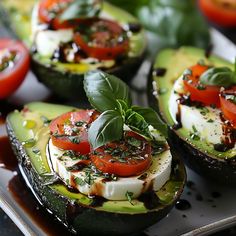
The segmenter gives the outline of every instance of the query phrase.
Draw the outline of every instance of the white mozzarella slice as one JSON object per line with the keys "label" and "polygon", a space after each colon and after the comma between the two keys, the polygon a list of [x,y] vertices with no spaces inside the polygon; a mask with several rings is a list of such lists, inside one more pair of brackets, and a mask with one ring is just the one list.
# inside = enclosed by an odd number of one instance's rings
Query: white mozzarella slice
{"label": "white mozzarella slice", "polygon": [[[93,174],[90,176],[93,180],[91,184],[85,183],[86,177],[86,171],[72,171],[68,169],[81,161],[78,160],[76,161],[65,155],[65,151],[59,149],[53,145],[51,140],[49,140],[47,155],[51,162],[53,170],[67,183],[75,187],[82,193],[88,195],[98,195],[110,200],[127,200],[126,193],[131,191],[133,194],[132,198],[137,198],[140,194],[150,189],[150,188],[156,191],[160,189],[168,180],[170,176],[171,170],[171,164],[172,158],[171,154],[169,150],[167,150],[162,153],[158,155],[153,157],[152,163],[149,169],[145,173],[147,177],[143,179],[139,179],[140,175],[138,176],[123,178],[119,178],[115,181],[104,181],[104,177],[100,177]],[[83,184],[78,184],[78,181],[74,180],[82,180]]]}
{"label": "white mozzarella slice", "polygon": [[65,29],[67,30],[60,30],[56,31],[48,30],[38,31],[36,35],[35,36],[35,43],[38,53],[42,55],[43,56],[51,57],[56,49],[59,48],[60,43],[65,43],[70,42],[73,38],[73,30],[69,29]]}

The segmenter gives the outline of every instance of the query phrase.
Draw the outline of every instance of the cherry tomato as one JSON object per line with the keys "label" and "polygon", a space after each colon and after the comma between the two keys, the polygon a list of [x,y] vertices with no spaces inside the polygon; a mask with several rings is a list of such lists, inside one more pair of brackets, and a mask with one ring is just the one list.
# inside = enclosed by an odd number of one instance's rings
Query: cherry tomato
{"label": "cherry tomato", "polygon": [[44,23],[51,23],[51,22],[57,15],[62,13],[66,8],[69,2],[70,3],[74,0],[41,0],[39,6],[39,16],[40,20]]}
{"label": "cherry tomato", "polygon": [[151,146],[144,138],[139,135],[131,131],[126,133],[123,141],[112,142],[106,145],[95,150],[90,156],[90,157],[96,168],[104,173],[115,174],[119,176],[125,177],[138,175],[145,171],[149,167],[151,163]]}
{"label": "cherry tomato", "polygon": [[94,19],[81,22],[77,31],[74,36],[74,41],[89,57],[93,57],[102,60],[106,60],[113,59],[126,54],[129,48],[129,42],[127,36],[125,36],[125,32],[121,26],[117,23],[113,21],[105,19],[95,19]]}
{"label": "cherry tomato", "polygon": [[232,88],[225,90],[220,93],[220,101],[221,109],[226,119],[227,119],[232,123],[235,128],[236,126],[236,86],[233,86]]}
{"label": "cherry tomato", "polygon": [[208,19],[210,21],[220,26],[227,27],[232,27],[236,26],[236,1],[234,0],[199,0],[199,6],[203,13]]}
{"label": "cherry tomato", "polygon": [[213,104],[219,107],[219,97],[220,87],[216,86],[204,85],[200,83],[199,79],[202,73],[204,73],[209,67],[203,65],[197,64],[189,68],[192,74],[190,75],[186,75],[184,78],[184,89],[190,93],[190,99],[193,101],[197,101],[202,103],[205,105],[213,105]]}
{"label": "cherry tomato", "polygon": [[20,42],[12,39],[3,38],[1,39],[0,40],[0,99],[6,98],[7,97],[13,93],[20,85],[24,79],[29,69],[30,63],[30,58],[29,53],[26,47]]}
{"label": "cherry tomato", "polygon": [[90,152],[90,145],[88,141],[88,137],[87,126],[97,117],[94,117],[95,112],[92,110],[82,110],[75,112],[69,112],[62,115],[53,120],[50,124],[50,130],[51,134],[52,142],[56,147],[66,150],[73,150],[81,153],[82,154],[86,154]]}

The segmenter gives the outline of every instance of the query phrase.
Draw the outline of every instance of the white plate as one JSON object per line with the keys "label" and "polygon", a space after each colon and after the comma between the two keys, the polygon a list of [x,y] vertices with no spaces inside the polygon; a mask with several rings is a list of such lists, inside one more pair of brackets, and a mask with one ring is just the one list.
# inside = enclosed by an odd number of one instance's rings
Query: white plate
{"label": "white plate", "polygon": [[[168,236],[185,234],[186,235],[206,235],[236,224],[236,207],[235,203],[236,190],[231,188],[224,187],[208,181],[200,177],[188,169],[188,179],[195,183],[194,188],[190,188],[186,186],[183,194],[181,198],[188,200],[191,204],[191,208],[184,211],[173,209],[167,217],[145,231],[146,234],[152,236]],[[46,235],[46,232],[41,229],[20,206],[14,199],[8,190],[7,186],[9,181],[14,175],[13,173],[7,170],[0,168],[0,205],[25,235]],[[40,86],[40,91],[34,87],[39,88],[36,80],[29,74],[28,79],[14,95],[12,99],[19,101],[19,103],[29,102],[31,100],[46,98],[49,94],[48,90],[43,87],[45,86]],[[236,55],[236,46],[233,44],[221,34],[215,30],[211,30],[211,32],[214,48],[213,53],[225,58],[233,62]],[[145,62],[133,83],[135,85],[144,83],[144,76],[147,76],[150,63]],[[137,103],[141,105],[147,105],[146,95],[136,94],[132,94]],[[212,197],[212,192],[217,192],[221,194],[221,196],[217,198]],[[4,135],[5,129],[0,126],[0,131],[1,135]],[[24,94],[29,91],[31,91],[32,97]],[[36,89],[38,92],[36,98],[35,96]],[[202,198],[202,200],[196,200]]]}

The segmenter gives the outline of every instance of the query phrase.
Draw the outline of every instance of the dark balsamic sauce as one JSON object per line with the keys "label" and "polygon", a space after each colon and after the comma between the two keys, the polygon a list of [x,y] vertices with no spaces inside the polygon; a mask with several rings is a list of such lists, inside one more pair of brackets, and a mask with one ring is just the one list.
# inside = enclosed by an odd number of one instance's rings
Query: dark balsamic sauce
{"label": "dark balsamic sauce", "polygon": [[137,23],[129,23],[127,29],[127,30],[132,32],[133,33],[139,33],[140,32],[142,28],[141,24]]}
{"label": "dark balsamic sauce", "polygon": [[184,199],[181,199],[177,201],[175,205],[175,208],[179,210],[187,210],[191,208],[191,205],[188,201]]}
{"label": "dark balsamic sauce", "polygon": [[199,193],[197,193],[196,196],[196,200],[199,201],[203,201],[203,198],[201,194]]}
{"label": "dark balsamic sauce", "polygon": [[205,57],[208,58],[209,58],[212,52],[213,46],[212,44],[209,44],[207,48],[205,50]]}
{"label": "dark balsamic sauce", "polygon": [[8,138],[9,137],[0,137],[0,167],[13,171],[16,170],[18,163],[16,158],[11,148],[10,142]]}
{"label": "dark balsamic sauce", "polygon": [[160,201],[158,197],[154,191],[150,191],[146,192],[142,194],[138,197],[138,200],[144,203],[144,205],[147,209],[151,210],[157,207],[160,203]]}
{"label": "dark balsamic sauce", "polygon": [[236,140],[236,130],[229,121],[225,119],[224,115],[221,112],[220,114],[220,118],[222,122],[223,125],[222,126],[223,135],[224,135],[221,139],[221,143],[218,143],[214,145],[214,149],[217,151],[221,152],[225,152],[231,149],[235,146]]}
{"label": "dark balsamic sauce", "polygon": [[10,181],[8,185],[8,188],[10,192],[14,199],[26,213],[36,225],[49,235],[53,236],[60,235],[71,235],[69,231],[63,225],[58,223],[54,217],[48,213],[45,209],[38,204],[31,192],[26,186],[25,182],[24,181],[20,175],[15,175]]}
{"label": "dark balsamic sauce", "polygon": [[16,158],[11,148],[11,145],[8,137],[4,136],[0,138],[0,167],[8,170],[14,172],[14,177],[9,181],[8,186],[9,191],[12,196],[17,203],[31,219],[34,223],[49,235],[53,236],[60,235],[70,235],[69,231],[62,225],[57,222],[52,215],[51,215],[42,207],[38,203],[34,197],[31,192],[27,187],[23,179],[19,173],[18,175],[18,163]]}
{"label": "dark balsamic sauce", "polygon": [[211,195],[213,198],[220,198],[221,197],[221,193],[217,192],[212,192]]}
{"label": "dark balsamic sauce", "polygon": [[154,76],[158,76],[162,77],[165,76],[165,75],[167,71],[167,69],[165,68],[156,68],[153,73],[154,73]]}

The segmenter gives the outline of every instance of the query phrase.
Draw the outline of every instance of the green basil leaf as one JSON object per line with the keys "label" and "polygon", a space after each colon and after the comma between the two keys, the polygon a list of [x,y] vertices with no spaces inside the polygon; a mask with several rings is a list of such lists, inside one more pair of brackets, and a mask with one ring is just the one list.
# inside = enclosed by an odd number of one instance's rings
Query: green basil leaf
{"label": "green basil leaf", "polygon": [[84,88],[89,101],[92,106],[97,110],[101,112],[108,110],[114,110],[118,108],[117,101],[119,99],[124,101],[127,105],[127,106],[131,106],[132,101],[128,86],[122,81],[116,77],[114,76],[101,71],[92,71],[85,74],[84,83]]}
{"label": "green basil leaf", "polygon": [[195,1],[183,0],[180,1],[176,0],[150,0],[148,4],[139,8],[137,15],[140,21],[146,29],[156,34],[162,47],[166,46],[177,47],[183,45],[191,45],[199,47],[206,48],[209,44],[210,40],[210,36],[207,24],[204,19],[199,13],[195,4]]}
{"label": "green basil leaf", "polygon": [[217,68],[217,67],[215,68],[211,68],[206,71],[201,75],[200,80],[201,83],[207,85],[212,85],[225,87],[229,87],[235,84],[236,82],[236,77],[233,71],[227,67],[221,67]]}
{"label": "green basil leaf", "polygon": [[102,6],[102,0],[76,0],[71,2],[64,12],[60,15],[59,19],[62,21],[70,20],[78,18],[86,18],[98,16],[101,10]]}
{"label": "green basil leaf", "polygon": [[109,142],[121,139],[123,134],[123,121],[122,117],[119,113],[119,112],[112,110],[107,110],[98,117],[91,125],[88,131],[88,135],[89,141],[93,148],[94,149],[104,145]]}
{"label": "green basil leaf", "polygon": [[149,108],[145,108],[137,106],[133,106],[132,109],[134,111],[143,116],[143,117],[147,123],[151,125],[156,129],[159,130],[166,138],[168,135],[168,128],[166,124],[161,120],[159,116],[153,109]]}
{"label": "green basil leaf", "polygon": [[126,111],[125,124],[129,126],[130,128],[138,133],[145,136],[150,139],[152,139],[152,136],[150,132],[148,127],[149,125],[146,121],[143,116],[136,112],[131,109],[130,109]]}

